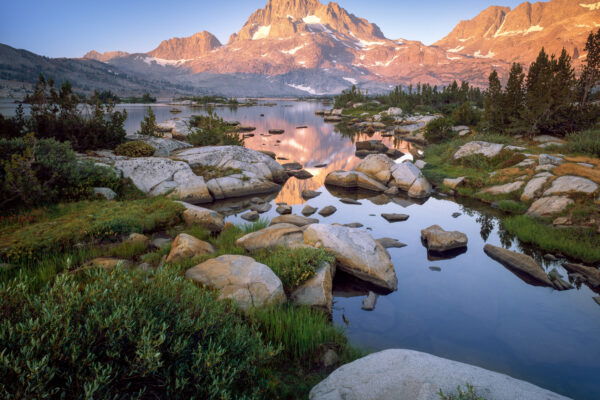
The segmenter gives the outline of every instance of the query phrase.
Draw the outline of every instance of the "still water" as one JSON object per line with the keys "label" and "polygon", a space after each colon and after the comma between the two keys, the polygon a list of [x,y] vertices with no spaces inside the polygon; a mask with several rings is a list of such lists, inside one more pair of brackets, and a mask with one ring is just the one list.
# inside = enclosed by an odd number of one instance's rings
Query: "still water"
{"label": "still water", "polygon": [[[336,277],[333,322],[344,329],[353,344],[371,351],[393,348],[413,349],[501,372],[576,399],[600,399],[600,307],[592,299],[596,294],[585,286],[562,292],[530,285],[484,254],[483,245],[488,243],[531,254],[548,269],[557,268],[562,275],[567,275],[558,262],[549,262],[541,258],[543,254],[521,244],[501,229],[495,211],[477,203],[462,204],[450,198],[435,197],[419,202],[403,197],[390,198],[372,193],[342,191],[322,185],[328,172],[339,169],[350,169],[360,161],[354,156],[356,140],[382,139],[378,134],[351,138],[341,134],[313,113],[324,106],[319,103],[278,101],[276,106],[261,106],[233,109],[219,108],[215,111],[224,118],[257,127],[254,137],[246,140],[246,146],[258,150],[273,150],[278,156],[302,163],[315,177],[302,181],[291,177],[279,194],[268,197],[273,202],[286,202],[293,206],[293,212],[298,215],[306,203],[319,208],[332,204],[339,210],[330,217],[312,216],[326,223],[360,223],[376,238],[391,237],[408,245],[402,249],[389,249],[398,277],[398,291],[379,297],[375,311],[363,311],[360,306],[369,289],[342,276]],[[469,237],[468,251],[449,259],[430,258],[420,240],[420,230],[434,224],[440,225],[447,230],[460,230]],[[153,106],[158,121],[202,113],[201,109],[178,107],[183,112],[175,115],[170,113],[171,106]],[[127,123],[128,133],[137,130],[145,111],[144,106],[126,105],[129,116]],[[381,217],[381,213],[404,213],[411,216],[407,222],[389,223]],[[416,150],[410,143],[383,138],[385,143],[406,152]],[[323,192],[319,197],[305,202],[299,195],[304,188]],[[342,197],[352,197],[361,201],[362,205],[347,205],[338,201]],[[227,218],[234,223],[246,223],[240,217],[244,209]],[[268,129],[285,129],[284,135],[266,136]],[[272,207],[262,218],[272,218],[278,215]],[[229,208],[230,202],[211,205],[216,209]],[[10,106],[0,107],[0,112],[9,113]],[[442,268],[440,272],[432,271],[431,266]],[[324,168],[314,168],[319,164],[329,164]],[[452,213],[462,213],[455,219]],[[308,128],[295,129],[303,124]]]}

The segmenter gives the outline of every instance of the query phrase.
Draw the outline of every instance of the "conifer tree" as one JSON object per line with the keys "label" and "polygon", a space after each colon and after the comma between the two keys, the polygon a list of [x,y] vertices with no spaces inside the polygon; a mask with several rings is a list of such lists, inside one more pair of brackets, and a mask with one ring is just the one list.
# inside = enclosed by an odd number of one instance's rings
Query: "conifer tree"
{"label": "conifer tree", "polygon": [[600,29],[595,33],[592,31],[588,37],[584,50],[587,52],[587,55],[580,79],[580,87],[582,92],[581,99],[581,104],[586,106],[593,88],[598,85],[600,85]]}
{"label": "conifer tree", "polygon": [[555,68],[556,60],[550,59],[543,47],[534,63],[532,63],[528,72],[525,85],[526,91],[524,105],[520,113],[520,121],[521,127],[530,137],[539,132],[540,127],[549,116],[552,99],[552,94],[551,87],[553,83],[553,72]]}
{"label": "conifer tree", "polygon": [[156,117],[151,107],[147,107],[147,111],[146,115],[142,121],[140,125],[140,129],[137,133],[142,135],[153,136],[158,136],[158,133],[156,121]]}
{"label": "conifer tree", "polygon": [[502,104],[503,96],[501,83],[499,79],[497,71],[493,70],[488,79],[489,81],[489,86],[485,95],[484,108],[484,115],[488,124],[488,128],[494,131],[502,131],[504,127],[504,116]]}
{"label": "conifer tree", "polygon": [[504,96],[504,103],[505,121],[510,127],[518,124],[520,113],[524,105],[525,94],[524,89],[525,76],[521,64],[517,63],[513,63],[510,72]]}

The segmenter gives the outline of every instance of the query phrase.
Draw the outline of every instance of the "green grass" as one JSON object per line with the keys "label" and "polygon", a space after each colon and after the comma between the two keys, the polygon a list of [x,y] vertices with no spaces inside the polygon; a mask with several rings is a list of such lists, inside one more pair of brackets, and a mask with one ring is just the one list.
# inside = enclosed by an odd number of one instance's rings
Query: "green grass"
{"label": "green grass", "polygon": [[566,147],[561,148],[560,151],[567,151],[573,153],[587,155],[595,157],[600,157],[600,128],[599,128],[571,134],[566,137],[567,143]]}
{"label": "green grass", "polygon": [[198,164],[191,167],[192,170],[196,175],[201,176],[207,181],[212,179],[224,177],[232,175],[244,173],[241,169],[235,168],[222,168],[214,166],[206,165],[200,165]]}
{"label": "green grass", "polygon": [[0,225],[0,259],[4,262],[17,264],[45,258],[48,254],[70,250],[73,246],[96,242],[100,240],[115,239],[123,235],[135,232],[142,233],[168,226],[178,221],[183,207],[179,204],[163,198],[147,199],[121,202],[107,201],[85,201],[76,203],[62,204],[44,209],[33,210],[20,216],[9,219]]}
{"label": "green grass", "polygon": [[528,209],[528,205],[516,200],[502,200],[495,202],[497,208],[505,212],[515,214],[521,214],[525,213]]}
{"label": "green grass", "polygon": [[600,262],[600,235],[596,233],[593,229],[577,227],[557,229],[539,220],[526,216],[513,216],[504,219],[501,224],[508,232],[514,235],[523,242],[535,245],[546,251],[553,253],[560,253],[584,262],[593,263]]}
{"label": "green grass", "polygon": [[477,395],[475,390],[473,386],[467,383],[466,387],[466,391],[463,391],[461,387],[457,387],[457,391],[456,394],[444,394],[441,390],[438,394],[441,400],[486,400],[486,399]]}
{"label": "green grass", "polygon": [[241,225],[241,229],[244,234],[248,234],[265,228],[269,226],[270,222],[270,220],[266,218],[260,218],[259,220]]}
{"label": "green grass", "polygon": [[281,280],[285,290],[288,294],[314,275],[319,266],[324,262],[333,263],[335,259],[333,256],[322,249],[304,248],[293,249],[281,248],[258,251],[251,254],[255,260],[270,267],[273,271]]}

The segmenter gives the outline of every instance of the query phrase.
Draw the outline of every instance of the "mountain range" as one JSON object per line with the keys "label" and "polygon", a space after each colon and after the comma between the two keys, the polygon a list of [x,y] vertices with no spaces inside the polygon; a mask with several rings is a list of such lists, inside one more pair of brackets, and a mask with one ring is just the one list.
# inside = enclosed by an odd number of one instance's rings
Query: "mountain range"
{"label": "mountain range", "polygon": [[[104,65],[86,64],[106,69],[122,77],[132,77],[140,85],[161,86],[161,93],[216,93],[230,96],[313,95],[337,93],[353,84],[373,92],[384,91],[394,86],[421,83],[443,85],[455,80],[464,80],[485,87],[488,75],[494,68],[504,77],[513,61],[529,64],[543,46],[551,53],[558,53],[564,47],[572,56],[576,67],[586,58],[583,50],[588,33],[600,27],[600,3],[593,0],[553,0],[535,3],[524,2],[515,8],[491,6],[471,20],[461,21],[447,36],[430,46],[414,40],[387,38],[377,25],[350,13],[335,3],[323,4],[318,0],[269,0],[265,7],[254,12],[241,29],[230,37],[228,43],[223,44],[211,33],[203,31],[189,37],[164,40],[152,52],[131,54],[120,51],[101,53],[91,50],[83,58],[71,61],[81,63],[92,62]],[[0,79],[13,78],[3,62],[0,66]],[[19,70],[13,61],[10,71]],[[86,86],[94,86],[90,77]],[[62,59],[45,59],[47,63]]]}

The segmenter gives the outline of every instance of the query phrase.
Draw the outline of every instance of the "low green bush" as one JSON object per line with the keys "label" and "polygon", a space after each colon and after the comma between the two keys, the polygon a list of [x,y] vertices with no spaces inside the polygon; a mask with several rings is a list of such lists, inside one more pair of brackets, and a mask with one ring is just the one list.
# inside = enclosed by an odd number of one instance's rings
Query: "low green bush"
{"label": "low green bush", "polygon": [[569,152],[588,155],[595,157],[600,157],[600,128],[570,134],[566,137],[567,141],[566,149]]}
{"label": "low green bush", "polygon": [[242,169],[226,167],[228,168],[223,168],[215,166],[196,164],[192,166],[192,170],[196,175],[201,176],[207,181],[212,179],[224,177],[237,174],[241,174],[243,173]]}
{"label": "low green bush", "polygon": [[140,399],[159,398],[182,399],[262,399],[267,386],[266,367],[277,353],[274,348],[263,342],[260,335],[248,325],[229,302],[216,301],[216,296],[165,270],[159,270],[154,276],[118,268],[113,271],[91,270],[59,275],[54,282],[34,294],[24,284],[0,285],[0,340],[2,347],[0,354],[0,399],[30,398],[93,399]]}
{"label": "low green bush", "polygon": [[155,149],[150,145],[142,141],[132,141],[121,144],[114,149],[115,155],[130,157],[150,157],[154,155]]}
{"label": "low green bush", "polygon": [[485,398],[478,396],[473,386],[467,383],[465,392],[461,387],[457,388],[456,394],[446,394],[441,391],[438,394],[441,400],[486,400]]}
{"label": "low green bush", "polygon": [[35,210],[22,214],[20,219],[11,219],[0,226],[0,261],[15,263],[27,262],[45,257],[48,252],[59,252],[71,248],[74,244],[113,238],[134,232],[148,232],[177,223],[184,206],[163,198],[152,198],[125,202],[103,201],[84,201],[76,203],[62,204],[40,210]]}
{"label": "low green bush", "polygon": [[465,102],[458,107],[454,109],[451,115],[451,118],[455,125],[459,125],[476,126],[480,122],[482,115],[481,111],[473,107],[471,103]]}
{"label": "low green bush", "polygon": [[208,115],[195,115],[190,120],[190,127],[193,132],[188,135],[187,139],[191,144],[197,147],[208,146],[237,145],[238,146],[244,146],[244,139],[239,133],[235,131],[235,127],[233,127],[213,112],[212,108],[207,108]]}
{"label": "low green bush", "polygon": [[452,130],[453,124],[450,118],[437,118],[437,119],[430,121],[425,128],[424,138],[430,143],[439,143],[450,140],[456,137],[457,133]]}
{"label": "low green bush", "polygon": [[280,278],[287,293],[290,293],[304,282],[313,276],[322,263],[327,262],[332,264],[335,260],[333,256],[322,249],[304,248],[293,249],[283,248],[272,249],[259,251],[251,254],[257,261],[270,267],[276,275]]}
{"label": "low green bush", "polygon": [[63,143],[50,139],[43,139],[39,140],[31,134],[21,138],[7,139],[0,139],[0,154],[3,158],[0,162],[0,208],[5,209],[20,205],[25,205],[29,207],[55,203],[59,201],[69,201],[92,197],[92,187],[108,187],[118,192],[121,186],[121,181],[112,169],[97,166],[91,162],[78,160],[68,142]]}

